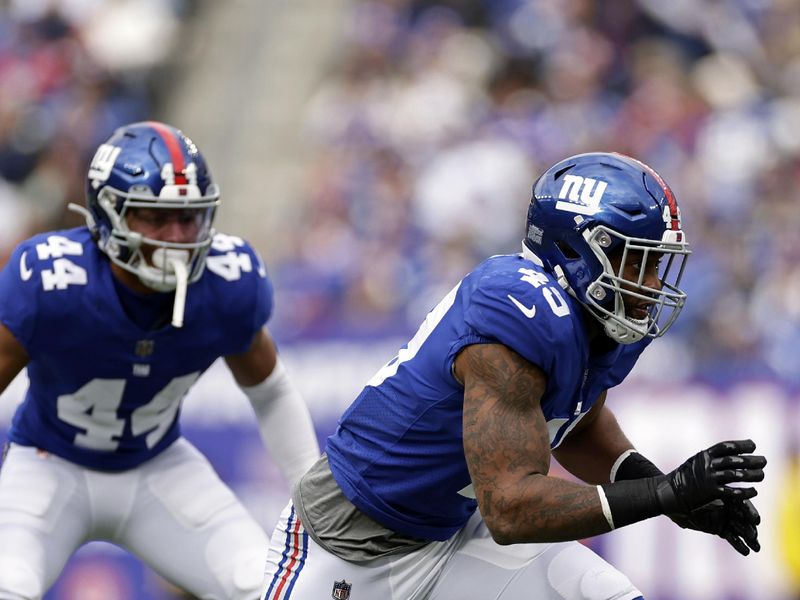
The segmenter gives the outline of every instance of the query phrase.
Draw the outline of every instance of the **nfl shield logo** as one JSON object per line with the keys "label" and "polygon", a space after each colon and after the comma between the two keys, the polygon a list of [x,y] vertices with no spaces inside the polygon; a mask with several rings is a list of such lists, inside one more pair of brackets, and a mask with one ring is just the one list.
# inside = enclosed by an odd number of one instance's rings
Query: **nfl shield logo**
{"label": "nfl shield logo", "polygon": [[344,579],[341,581],[335,581],[333,585],[332,598],[335,600],[348,600],[350,597],[350,592],[352,584],[347,583]]}

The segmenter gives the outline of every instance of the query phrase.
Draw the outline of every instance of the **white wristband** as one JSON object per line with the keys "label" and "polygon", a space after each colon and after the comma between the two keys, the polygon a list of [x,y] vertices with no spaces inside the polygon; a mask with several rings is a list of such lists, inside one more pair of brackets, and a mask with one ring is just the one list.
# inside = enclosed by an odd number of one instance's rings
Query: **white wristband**
{"label": "white wristband", "polygon": [[631,455],[637,451],[634,449],[629,449],[621,454],[616,460],[612,466],[609,478],[610,482],[615,482],[616,478],[617,472],[622,463]]}
{"label": "white wristband", "polygon": [[596,486],[598,493],[603,513],[612,531],[615,529],[613,518],[609,504],[606,495],[601,485]]}

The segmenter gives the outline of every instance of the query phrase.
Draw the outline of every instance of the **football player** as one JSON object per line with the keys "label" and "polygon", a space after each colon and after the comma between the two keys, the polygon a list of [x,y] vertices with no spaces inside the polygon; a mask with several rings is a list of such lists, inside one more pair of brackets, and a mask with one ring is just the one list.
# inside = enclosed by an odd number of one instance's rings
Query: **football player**
{"label": "football player", "polygon": [[238,237],[216,234],[212,227],[220,193],[196,145],[178,129],[155,121],[121,126],[97,151],[88,170],[86,227],[37,235],[18,246],[0,277],[0,392],[26,365],[30,384],[8,432],[10,444],[0,472],[0,600],[40,599],[57,578],[71,554],[88,540],[103,540],[130,550],[172,583],[202,599],[252,599],[259,594],[268,537],[200,453],[181,435],[178,420],[183,396],[203,372],[221,355],[254,407],[261,435],[289,483],[294,483],[320,455],[308,409],[287,376],[266,325],[272,309],[272,288],[262,261],[250,245]]}
{"label": "football player", "polygon": [[[269,600],[333,598],[357,598],[461,600],[468,598],[560,600],[633,600],[643,596],[629,579],[577,541],[660,514],[670,515],[678,524],[722,536],[743,554],[759,549],[757,537],[758,513],[749,500],[757,490],[726,484],[761,481],[765,462],[751,440],[719,442],[666,475],[633,448],[605,403],[607,390],[622,382],[649,343],[666,332],[686,302],[679,284],[689,250],[674,194],[655,171],[630,157],[609,153],[590,153],[567,158],[547,170],[534,184],[522,253],[491,257],[462,279],[430,313],[408,344],[373,377],[342,417],[322,456],[299,483],[273,534],[262,598]],[[549,476],[551,456],[585,484]]]}

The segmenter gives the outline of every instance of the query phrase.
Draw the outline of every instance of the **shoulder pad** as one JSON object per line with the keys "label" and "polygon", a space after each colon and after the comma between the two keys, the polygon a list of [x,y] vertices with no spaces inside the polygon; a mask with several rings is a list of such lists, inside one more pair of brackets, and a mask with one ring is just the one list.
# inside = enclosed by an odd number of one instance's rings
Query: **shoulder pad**
{"label": "shoulder pad", "polygon": [[222,233],[217,233],[213,239],[210,251],[206,259],[206,268],[212,273],[229,282],[237,281],[252,274],[266,280],[267,273],[263,262],[257,252],[243,238]]}
{"label": "shoulder pad", "polygon": [[214,299],[222,317],[236,323],[243,322],[248,343],[252,338],[253,332],[259,329],[268,321],[273,309],[273,288],[263,261],[249,243],[241,237],[218,233],[214,237],[206,262],[207,273],[203,274],[204,287]]}
{"label": "shoulder pad", "polygon": [[9,262],[10,268],[15,271],[21,283],[30,282],[40,286],[44,292],[63,290],[75,285],[86,285],[87,280],[84,257],[87,253],[87,244],[94,244],[89,231],[83,227],[71,230],[43,233],[29,239],[19,245]]}
{"label": "shoulder pad", "polygon": [[88,245],[94,243],[87,229],[80,228],[72,230],[44,233],[33,237],[21,243],[14,251],[7,264],[0,272],[0,320],[29,351],[38,325],[43,322],[41,307],[48,306],[47,312],[68,312],[74,305],[64,301],[63,290],[76,290],[88,284],[88,274],[84,257],[89,252]]}
{"label": "shoulder pad", "polygon": [[532,362],[547,370],[562,349],[574,343],[575,314],[565,292],[558,286],[553,277],[529,261],[504,257],[501,263],[489,266],[475,282],[466,314],[469,325],[481,335],[495,339],[514,350]]}

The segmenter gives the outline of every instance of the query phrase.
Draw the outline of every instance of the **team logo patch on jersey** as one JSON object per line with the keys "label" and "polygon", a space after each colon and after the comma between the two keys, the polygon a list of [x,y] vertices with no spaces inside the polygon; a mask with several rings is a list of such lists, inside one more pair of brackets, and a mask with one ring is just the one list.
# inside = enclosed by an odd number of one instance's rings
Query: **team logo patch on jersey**
{"label": "team logo patch on jersey", "polygon": [[335,600],[348,600],[350,597],[350,592],[352,587],[352,583],[347,583],[343,578],[343,580],[334,582],[333,587],[332,593],[331,597]]}
{"label": "team logo patch on jersey", "polygon": [[146,357],[152,355],[154,350],[154,340],[140,340],[136,343],[135,350],[135,354],[140,357]]}

